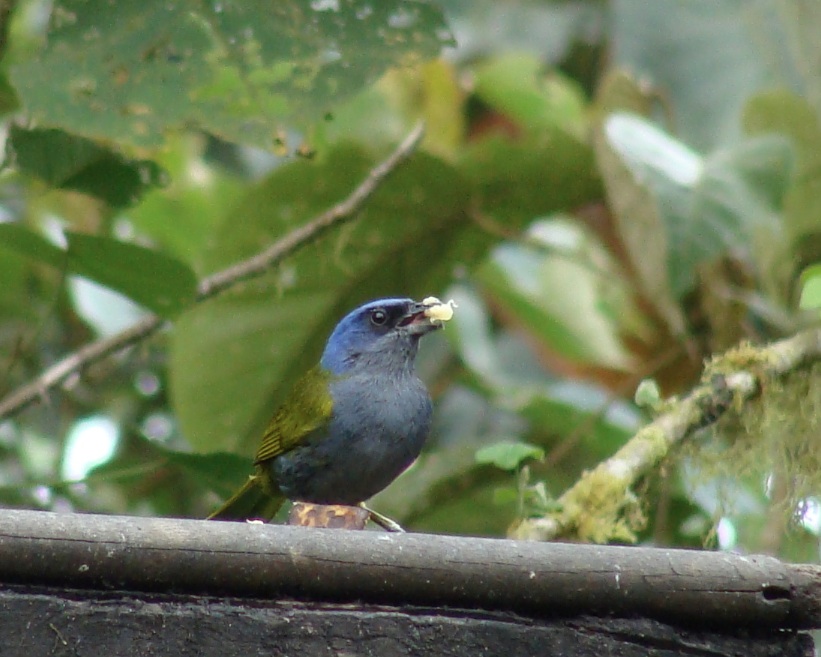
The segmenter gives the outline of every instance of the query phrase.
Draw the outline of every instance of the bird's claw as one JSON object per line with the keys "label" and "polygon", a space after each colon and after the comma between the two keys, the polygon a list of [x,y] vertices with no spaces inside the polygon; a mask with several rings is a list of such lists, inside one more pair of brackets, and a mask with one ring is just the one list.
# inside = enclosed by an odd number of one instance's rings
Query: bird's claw
{"label": "bird's claw", "polygon": [[363,502],[359,506],[368,512],[370,520],[388,532],[399,533],[405,533],[405,530],[397,523],[393,520],[369,508]]}

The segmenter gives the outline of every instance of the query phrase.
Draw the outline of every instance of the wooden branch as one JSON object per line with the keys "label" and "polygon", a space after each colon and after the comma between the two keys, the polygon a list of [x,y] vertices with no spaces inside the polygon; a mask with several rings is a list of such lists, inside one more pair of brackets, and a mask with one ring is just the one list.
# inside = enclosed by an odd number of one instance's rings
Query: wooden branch
{"label": "wooden branch", "polygon": [[[327,230],[355,217],[364,204],[388,176],[415,151],[424,134],[424,125],[420,123],[408,135],[390,156],[373,168],[362,182],[342,201],[288,234],[260,253],[203,279],[198,286],[197,302],[216,295],[247,279],[259,276],[318,237]],[[13,391],[0,401],[0,420],[18,412],[76,373],[91,364],[143,340],[165,324],[165,320],[155,315],[148,315],[135,325],[121,332],[82,347],[51,366],[33,381]]]}
{"label": "wooden branch", "polygon": [[613,615],[621,617],[640,616],[683,625],[710,627],[799,628],[821,627],[821,566],[792,566],[770,557],[708,552],[627,547],[541,543],[414,534],[401,534],[208,521],[104,516],[7,510],[0,513],[0,582],[20,584],[129,591],[154,591],[273,599],[292,598],[325,602],[409,605],[512,611],[537,616]]}
{"label": "wooden branch", "polygon": [[624,542],[634,540],[634,529],[629,515],[638,501],[630,489],[638,480],[655,469],[674,446],[715,422],[732,408],[743,413],[743,404],[757,394],[766,380],[783,376],[807,364],[821,359],[821,329],[812,329],[770,345],[754,346],[745,344],[713,359],[706,369],[701,384],[683,398],[669,402],[670,409],[643,428],[615,454],[584,475],[560,497],[556,506],[559,510],[539,518],[525,519],[511,531],[511,538],[546,541],[564,538],[602,543],[614,540]]}

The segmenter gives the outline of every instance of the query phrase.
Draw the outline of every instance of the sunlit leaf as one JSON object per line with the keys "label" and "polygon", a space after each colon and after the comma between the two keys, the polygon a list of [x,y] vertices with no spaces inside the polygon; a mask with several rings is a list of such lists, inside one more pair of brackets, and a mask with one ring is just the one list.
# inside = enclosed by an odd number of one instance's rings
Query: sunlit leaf
{"label": "sunlit leaf", "polygon": [[577,85],[557,72],[545,68],[537,57],[521,54],[511,54],[492,59],[476,68],[475,94],[486,103],[514,121],[521,127],[529,131],[562,131],[582,139],[585,135],[586,119],[583,95]]}
{"label": "sunlit leaf", "polygon": [[563,235],[567,242],[565,252],[513,244],[505,244],[496,249],[490,262],[481,268],[478,276],[484,290],[493,297],[494,303],[507,309],[515,318],[515,322],[524,326],[537,338],[567,359],[615,368],[626,368],[629,358],[620,342],[619,325],[607,312],[608,300],[619,281],[616,275],[597,270],[593,261],[603,262],[603,258],[586,258],[583,250],[584,236],[577,227],[565,221],[555,219],[538,223],[542,234]]}
{"label": "sunlit leaf", "polygon": [[506,441],[501,441],[478,450],[475,456],[477,463],[484,464],[491,464],[503,470],[514,470],[529,460],[541,460],[544,456],[544,450],[537,446],[526,443]]}
{"label": "sunlit leaf", "polygon": [[805,270],[802,275],[802,284],[799,306],[803,309],[814,309],[821,308],[821,265],[814,265]]}
{"label": "sunlit leaf", "polygon": [[605,121],[605,133],[610,145],[627,166],[632,176],[632,184],[649,190],[663,224],[658,228],[667,234],[667,268],[671,292],[679,299],[694,286],[697,264],[709,261],[731,248],[750,248],[756,226],[774,227],[777,221],[776,213],[788,181],[792,157],[789,147],[782,138],[764,137],[743,142],[730,151],[719,151],[707,158],[702,158],[643,119],[625,114],[614,114]]}

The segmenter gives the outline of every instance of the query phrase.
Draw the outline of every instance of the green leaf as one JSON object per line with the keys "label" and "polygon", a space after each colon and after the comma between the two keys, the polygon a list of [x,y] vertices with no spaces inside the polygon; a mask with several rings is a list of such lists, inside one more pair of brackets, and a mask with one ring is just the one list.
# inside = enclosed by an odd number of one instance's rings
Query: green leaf
{"label": "green leaf", "polygon": [[655,201],[667,240],[667,269],[671,293],[677,298],[683,297],[695,285],[697,265],[715,258],[731,248],[751,248],[753,235],[758,229],[775,229],[778,222],[778,211],[791,169],[792,153],[785,140],[775,137],[763,137],[743,142],[732,149],[703,158],[641,118],[625,114],[613,114],[605,122],[605,135],[610,145],[626,165],[632,176],[632,185],[647,189]]}
{"label": "green leaf", "polygon": [[165,317],[172,317],[194,300],[198,281],[192,270],[182,262],[154,250],[108,238],[75,233],[66,233],[68,244],[68,254],[41,236],[16,223],[0,223],[0,248],[5,248],[57,268],[81,275],[122,294]]}
{"label": "green leaf", "polygon": [[16,110],[19,108],[19,101],[14,89],[10,84],[7,76],[5,72],[0,72],[0,116],[7,114]]}
{"label": "green leaf", "polygon": [[[484,290],[493,297],[494,305],[508,309],[516,323],[525,326],[531,333],[565,358],[617,368],[628,367],[629,357],[620,342],[619,326],[607,312],[607,294],[613,292],[613,286],[618,284],[617,275],[595,270],[594,262],[606,262],[605,253],[597,252],[597,257],[588,257],[591,244],[585,242],[583,232],[572,223],[557,218],[538,222],[531,231],[531,236],[537,227],[542,236],[566,240],[566,255],[554,250],[548,251],[528,246],[505,244],[496,249],[491,260],[479,269],[478,278]],[[626,312],[623,304],[619,310]]]}
{"label": "green leaf", "polygon": [[190,268],[182,262],[154,250],[108,238],[67,232],[70,271],[84,276],[121,293],[138,303],[165,317],[172,317],[195,300],[197,280]]}
{"label": "green leaf", "polygon": [[794,0],[779,6],[779,17],[783,21],[787,37],[785,41],[790,48],[788,61],[795,61],[795,71],[802,80],[806,98],[814,104],[816,117],[821,116],[821,48],[817,36],[821,28],[821,5],[811,0]]}
{"label": "green leaf", "polygon": [[[496,407],[526,420],[531,428],[530,439],[550,448],[558,438],[583,430],[579,459],[582,467],[590,467],[595,460],[612,454],[639,426],[642,419],[632,406],[620,401],[615,401],[604,391],[590,384],[554,380],[538,366],[538,361],[531,350],[504,333],[498,337],[492,334],[487,310],[477,295],[464,286],[456,286],[450,293],[459,301],[459,310],[450,324],[446,335],[451,338],[462,361],[476,377]],[[508,427],[507,434],[513,433]]]}
{"label": "green leaf", "polygon": [[640,290],[653,304],[660,315],[665,320],[673,335],[683,335],[685,331],[685,321],[682,310],[673,294],[668,275],[668,258],[669,240],[664,225],[659,202],[649,188],[635,177],[623,158],[614,149],[602,130],[597,130],[594,140],[599,168],[604,180],[610,205],[615,216],[617,229],[635,271]]}
{"label": "green leaf", "polygon": [[136,203],[147,190],[167,183],[167,174],[155,163],[148,160],[132,160],[99,145],[88,139],[71,135],[56,129],[28,129],[12,126],[7,144],[7,157],[22,173],[37,177],[54,187],[78,191],[100,198],[116,208]]}
{"label": "green leaf", "polygon": [[544,449],[527,443],[507,441],[501,441],[482,448],[475,453],[476,462],[480,464],[491,464],[503,470],[514,470],[529,460],[540,460],[544,458]]}
{"label": "green leaf", "polygon": [[[620,0],[613,5],[611,18],[614,61],[619,67],[632,71],[637,79],[648,80],[663,94],[661,100],[675,117],[676,132],[687,142],[705,149],[734,142],[740,138],[738,114],[747,97],[783,72],[788,79],[790,71],[778,70],[792,59],[780,27],[780,11],[771,2],[715,2],[711,0],[654,0]],[[814,23],[807,33],[815,35],[819,26]]]}
{"label": "green leaf", "polygon": [[482,100],[530,131],[562,131],[583,140],[587,126],[585,101],[582,91],[569,79],[557,72],[545,69],[544,64],[535,56],[523,54],[508,54],[490,60],[476,68],[475,94]]}
{"label": "green leaf", "polygon": [[170,173],[171,183],[159,193],[148,194],[142,202],[128,211],[128,219],[141,235],[146,235],[154,243],[188,263],[197,271],[201,264],[202,255],[211,236],[211,232],[231,208],[235,207],[245,188],[245,183],[216,166],[210,166],[203,158],[203,145],[205,141],[201,136],[185,135],[175,139],[169,139],[167,146],[158,156],[158,162]]}
{"label": "green leaf", "polygon": [[10,76],[24,106],[40,124],[62,127],[74,133],[143,145],[160,145],[167,131],[189,127],[200,128],[230,140],[270,149],[283,145],[277,129],[284,121],[307,121],[323,115],[333,103],[375,81],[388,67],[411,64],[436,55],[442,46],[454,43],[440,11],[433,3],[396,0],[309,3],[302,0],[226,0],[210,3],[187,0],[161,2],[109,2],[105,0],[62,0],[54,3],[45,46],[39,57],[13,65]]}
{"label": "green leaf", "polygon": [[179,467],[194,477],[199,483],[225,498],[230,497],[245,481],[253,472],[253,465],[251,460],[234,454],[225,452],[205,454],[193,454],[176,451],[160,447],[160,453],[164,454],[169,463]]}
{"label": "green leaf", "polygon": [[474,185],[483,215],[496,222],[506,231],[520,230],[536,218],[561,211],[570,211],[582,205],[602,198],[603,192],[593,158],[593,152],[590,146],[561,131],[532,135],[525,141],[513,141],[494,135],[469,145],[463,152],[460,168]]}
{"label": "green leaf", "polygon": [[2,222],[0,226],[0,248],[5,248],[24,256],[42,262],[58,269],[63,269],[68,265],[65,252],[40,235],[15,222]]}
{"label": "green leaf", "polygon": [[537,217],[564,210],[571,210],[594,199],[599,200],[603,193],[593,159],[593,152],[586,135],[588,121],[579,91],[559,74],[542,72],[539,61],[529,56],[511,55],[491,60],[477,70],[477,95],[492,107],[516,121],[522,133],[516,138],[508,138],[496,133],[469,143],[461,155],[461,167],[476,185],[482,215],[504,226],[504,230],[512,231],[523,227]]}
{"label": "green leaf", "polygon": [[654,409],[658,408],[662,400],[660,389],[657,383],[654,379],[642,379],[637,388],[634,396],[634,400],[637,406],[645,408]]}
{"label": "green leaf", "polygon": [[777,285],[781,298],[788,298],[787,290],[804,267],[821,259],[821,229],[817,218],[821,215],[821,197],[818,172],[821,167],[821,127],[818,116],[808,101],[787,90],[762,92],[749,100],[744,112],[744,125],[746,130],[754,135],[780,134],[790,139],[796,156],[796,165],[783,202],[783,227],[786,237],[785,244],[766,242],[759,250],[769,257],[763,258],[762,270],[770,272]]}
{"label": "green leaf", "polygon": [[136,434],[129,437],[128,444],[122,448],[114,458],[93,469],[83,482],[92,489],[102,485],[116,485],[127,505],[126,509],[133,513],[149,504],[155,513],[166,514],[204,516],[211,509],[203,503],[203,494],[208,490],[226,499],[239,488],[253,471],[251,459],[228,453],[192,454],[176,450]]}
{"label": "green leaf", "polygon": [[803,309],[815,309],[821,307],[821,265],[813,265],[805,270],[801,276],[802,285],[800,298],[799,307]]}
{"label": "green leaf", "polygon": [[[405,295],[420,298],[440,294],[455,262],[473,262],[493,241],[473,225],[466,213],[470,191],[453,167],[420,152],[395,172],[368,202],[357,221],[324,236],[263,277],[189,309],[175,324],[170,351],[173,402],[185,436],[200,452],[224,449],[251,451],[276,405],[300,375],[317,362],[323,345],[337,321],[362,302],[383,296]],[[279,168],[248,195],[227,218],[214,237],[208,267],[215,270],[257,252],[346,196],[374,162],[349,146],[312,161],[297,161]]]}

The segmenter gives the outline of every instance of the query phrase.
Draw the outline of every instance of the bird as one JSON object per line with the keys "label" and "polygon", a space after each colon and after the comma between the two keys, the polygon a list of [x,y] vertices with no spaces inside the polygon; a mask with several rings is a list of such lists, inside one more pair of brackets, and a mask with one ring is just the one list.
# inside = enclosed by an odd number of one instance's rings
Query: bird
{"label": "bird", "polygon": [[[414,366],[420,338],[442,327],[452,317],[454,304],[429,297],[420,302],[407,298],[387,298],[370,301],[347,314],[332,331],[318,364],[302,376],[273,415],[264,433],[254,460],[254,472],[242,487],[207,518],[217,520],[271,520],[286,500],[325,505],[363,506],[365,501],[385,488],[418,457],[429,433],[433,406],[425,384],[418,378]],[[374,513],[372,520],[393,522]]]}

